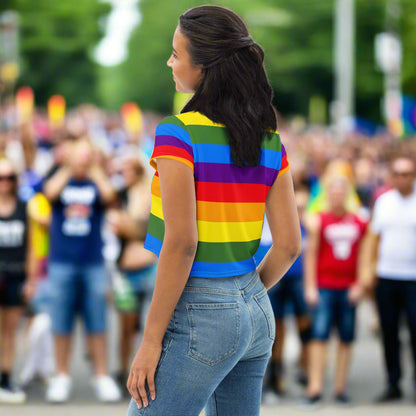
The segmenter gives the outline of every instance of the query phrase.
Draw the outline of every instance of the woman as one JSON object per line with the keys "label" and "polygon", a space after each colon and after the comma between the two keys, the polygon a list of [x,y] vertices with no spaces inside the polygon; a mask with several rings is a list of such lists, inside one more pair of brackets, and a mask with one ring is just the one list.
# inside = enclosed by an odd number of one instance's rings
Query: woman
{"label": "woman", "polygon": [[[120,314],[120,335],[119,342],[120,364],[120,372],[117,379],[124,387],[127,380],[132,351],[134,337],[148,308],[156,273],[156,255],[144,249],[143,244],[150,208],[150,196],[148,191],[150,180],[141,160],[137,157],[123,157],[122,162],[122,173],[126,187],[119,192],[120,208],[109,211],[107,215],[107,219],[111,229],[120,240],[121,249],[117,262],[119,273],[115,278],[115,302]],[[131,291],[133,296],[126,296],[125,292],[129,293]]]}
{"label": "woman", "polygon": [[23,314],[25,302],[32,298],[35,288],[35,274],[28,270],[34,263],[30,261],[28,239],[28,221],[26,204],[19,200],[17,195],[18,189],[17,174],[11,162],[6,159],[0,159],[0,318],[0,352],[1,356],[0,367],[1,371],[0,380],[0,403],[23,403],[26,398],[24,392],[12,390],[11,373],[13,369],[16,348],[15,343],[17,327]]}
{"label": "woman", "polygon": [[[275,130],[276,120],[272,105],[272,91],[263,67],[263,51],[250,37],[244,22],[230,10],[214,6],[201,6],[189,10],[181,16],[173,38],[173,52],[168,61],[178,92],[195,93],[180,115],[168,117],[158,126],[151,163],[157,170],[152,183],[152,207],[145,247],[159,255],[156,283],[141,345],[133,361],[127,386],[133,397],[128,415],[198,415],[206,405],[205,415],[259,415],[262,381],[275,335],[273,314],[266,292],[283,276],[300,252],[300,233],[291,177],[289,173],[284,149]],[[265,206],[274,244],[266,258],[257,269],[253,256],[259,244]]]}
{"label": "woman", "polygon": [[367,222],[349,209],[348,198],[351,193],[351,183],[348,177],[339,174],[335,176],[326,177],[324,183],[327,209],[322,210],[308,220],[307,228],[308,238],[305,253],[305,300],[311,307],[312,316],[311,339],[309,348],[308,381],[306,396],[302,404],[306,408],[315,408],[322,404],[327,348],[333,326],[337,328],[338,340],[334,380],[334,399],[337,404],[343,405],[351,403],[347,391],[347,381],[355,332],[356,308],[362,296],[364,284],[359,272],[359,265]]}

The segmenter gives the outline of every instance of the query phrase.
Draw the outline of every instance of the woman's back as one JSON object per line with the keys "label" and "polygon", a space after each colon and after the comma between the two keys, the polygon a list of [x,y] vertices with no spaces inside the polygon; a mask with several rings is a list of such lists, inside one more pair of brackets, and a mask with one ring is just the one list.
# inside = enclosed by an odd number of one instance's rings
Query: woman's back
{"label": "woman's back", "polygon": [[[258,247],[261,235],[266,199],[269,190],[277,177],[288,169],[286,154],[277,131],[270,136],[266,134],[262,146],[259,166],[236,166],[232,161],[227,130],[224,125],[214,123],[200,112],[188,112],[167,118],[157,127],[154,152],[150,161],[156,169],[155,158],[168,158],[180,161],[193,169],[195,183],[197,212],[198,246],[190,276],[202,277],[222,277],[239,275],[254,270],[256,266],[253,256]],[[152,210],[145,247],[159,255],[164,235],[164,227],[159,178],[157,172],[152,183]]]}
{"label": "woman's back", "polygon": [[[274,336],[274,318],[266,290],[278,281],[293,262],[300,250],[300,234],[292,183],[283,147],[275,130],[276,118],[272,103],[273,92],[263,66],[264,53],[260,46],[253,41],[243,20],[231,10],[217,6],[199,6],[182,14],[172,40],[172,53],[167,62],[178,92],[194,93],[180,115],[168,117],[158,126],[151,162],[156,171],[152,184],[152,209],[145,246],[159,255],[156,282],[141,346],[133,361],[127,386],[134,399],[130,406],[129,416],[143,415],[142,406],[147,407],[145,413],[151,415],[179,414],[184,416],[199,414],[207,403],[206,415],[259,415],[262,380],[270,354]],[[267,257],[257,268],[253,257],[260,239],[265,209],[267,213],[274,244]],[[146,393],[146,381],[152,402]]]}

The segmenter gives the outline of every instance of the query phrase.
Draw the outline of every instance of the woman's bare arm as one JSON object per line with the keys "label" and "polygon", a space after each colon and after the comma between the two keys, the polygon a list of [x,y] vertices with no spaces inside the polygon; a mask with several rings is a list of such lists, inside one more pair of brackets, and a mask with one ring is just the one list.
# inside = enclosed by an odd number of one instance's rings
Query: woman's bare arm
{"label": "woman's bare arm", "polygon": [[158,265],[156,284],[144,334],[144,340],[149,340],[160,343],[164,335],[170,319],[189,276],[196,251],[198,241],[196,215],[196,203],[194,179],[192,172],[187,166],[176,161],[168,159],[158,159],[157,162],[161,188],[161,192],[165,229],[164,239]]}
{"label": "woman's bare arm", "polygon": [[192,171],[189,167],[175,160],[158,158],[157,165],[160,181],[165,230],[163,245],[160,253],[155,287],[152,300],[147,319],[142,344],[133,361],[128,382],[128,388],[138,406],[147,406],[148,400],[145,388],[145,380],[147,382],[152,400],[156,394],[154,382],[154,375],[161,351],[161,346],[163,338],[176,305],[182,293],[189,276],[196,252],[198,239],[196,217],[196,201],[194,179]]}

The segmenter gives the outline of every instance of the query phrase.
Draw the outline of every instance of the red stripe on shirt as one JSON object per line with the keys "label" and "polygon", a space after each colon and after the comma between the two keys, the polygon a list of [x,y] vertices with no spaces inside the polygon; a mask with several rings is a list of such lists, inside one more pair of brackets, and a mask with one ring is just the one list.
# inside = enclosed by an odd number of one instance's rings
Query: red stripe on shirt
{"label": "red stripe on shirt", "polygon": [[261,184],[227,183],[205,182],[196,182],[196,193],[198,201],[225,202],[264,202],[264,201],[271,186]]}

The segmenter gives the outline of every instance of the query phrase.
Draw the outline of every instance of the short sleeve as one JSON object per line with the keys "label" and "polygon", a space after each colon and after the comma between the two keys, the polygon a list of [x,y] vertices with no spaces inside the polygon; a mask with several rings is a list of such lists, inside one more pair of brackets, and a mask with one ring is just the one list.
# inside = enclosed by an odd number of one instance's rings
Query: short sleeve
{"label": "short sleeve", "polygon": [[289,164],[288,162],[286,150],[282,142],[281,147],[281,165],[278,174],[278,176],[282,175],[284,173],[289,170]]}
{"label": "short sleeve", "polygon": [[155,143],[153,152],[150,161],[151,166],[155,169],[158,168],[154,160],[158,158],[164,158],[176,160],[188,166],[193,170],[194,168],[194,156],[192,144],[189,133],[187,132],[186,127],[181,121],[174,116],[171,116],[162,121],[158,126],[156,130]]}

